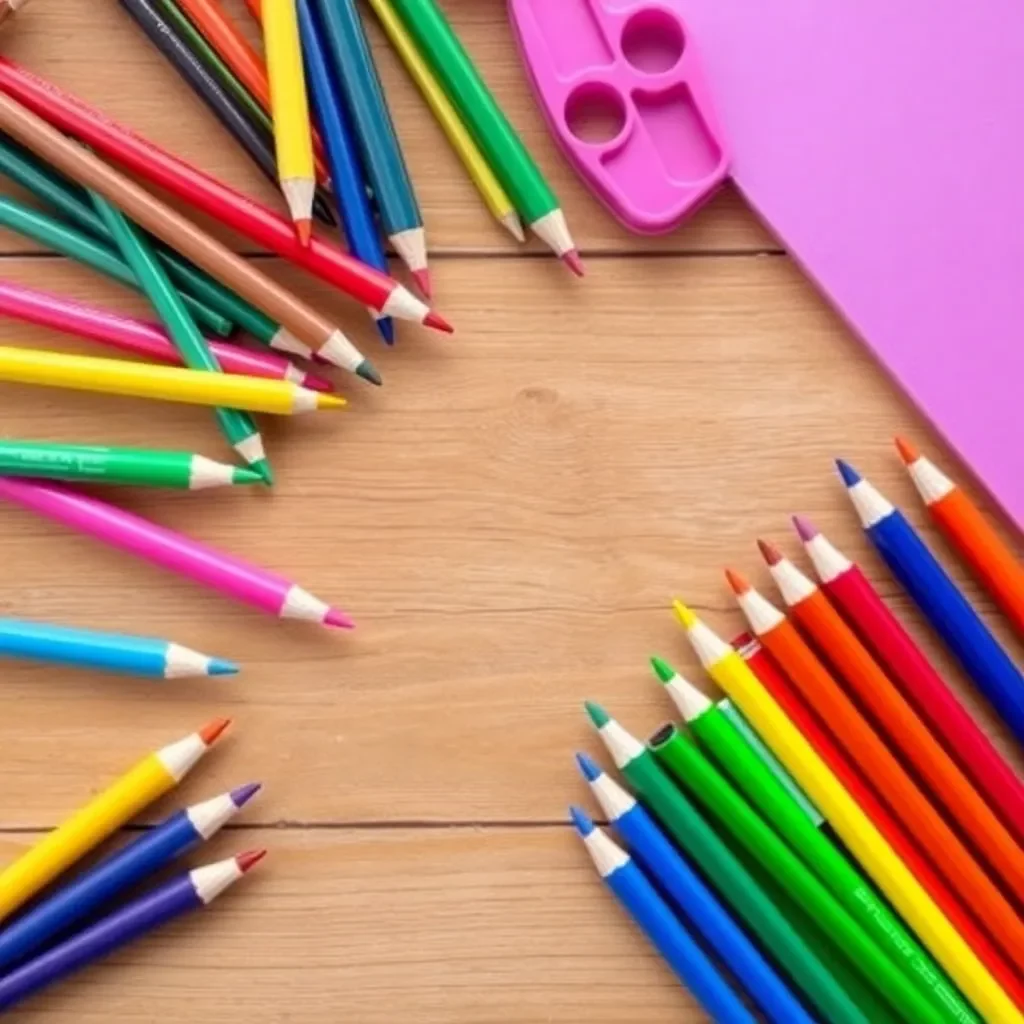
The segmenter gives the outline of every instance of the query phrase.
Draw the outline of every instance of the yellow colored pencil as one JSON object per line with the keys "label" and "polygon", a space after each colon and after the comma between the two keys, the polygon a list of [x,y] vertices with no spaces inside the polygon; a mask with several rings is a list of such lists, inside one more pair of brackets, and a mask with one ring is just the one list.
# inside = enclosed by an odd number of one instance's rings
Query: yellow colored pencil
{"label": "yellow colored pencil", "polygon": [[368,0],[391,43],[465,168],[491,214],[520,242],[525,240],[521,220],[511,201],[442,88],[394,9],[391,0]]}
{"label": "yellow colored pencil", "polygon": [[289,381],[219,373],[121,360],[0,346],[0,381],[107,393],[133,397],[285,415],[339,408],[346,404],[344,399],[315,392]]}
{"label": "yellow colored pencil", "polygon": [[312,229],[312,211],[316,185],[314,149],[295,0],[263,0],[263,26],[279,182],[290,212],[300,244],[308,247]]}
{"label": "yellow colored pencil", "polygon": [[57,828],[47,834],[24,854],[0,873],[0,922],[6,918],[119,828],[131,820],[146,807],[176,786],[189,772],[230,724],[228,719],[215,719],[199,730],[147,756]]}
{"label": "yellow colored pencil", "polygon": [[706,672],[737,706],[812,801],[897,910],[985,1019],[1007,1024],[1024,1022],[1024,1017],[851,796],[734,649],[710,630],[689,608],[677,601],[673,608]]}

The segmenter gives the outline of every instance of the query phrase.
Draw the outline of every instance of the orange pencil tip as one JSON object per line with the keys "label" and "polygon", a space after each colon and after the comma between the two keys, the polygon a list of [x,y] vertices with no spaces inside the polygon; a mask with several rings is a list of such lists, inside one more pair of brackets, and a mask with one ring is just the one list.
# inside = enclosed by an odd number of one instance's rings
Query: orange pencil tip
{"label": "orange pencil tip", "polygon": [[895,447],[904,463],[909,466],[920,458],[920,454],[914,445],[905,438],[901,436],[896,436],[894,440]]}
{"label": "orange pencil tip", "polygon": [[300,219],[293,222],[297,238],[300,244],[304,248],[309,248],[312,236],[312,221],[309,219]]}
{"label": "orange pencil tip", "polygon": [[740,596],[746,593],[752,589],[750,583],[743,574],[736,570],[728,568],[724,571],[728,583],[735,595]]}
{"label": "orange pencil tip", "polygon": [[266,857],[268,851],[265,849],[258,849],[244,852],[236,856],[236,862],[241,872],[245,874]]}
{"label": "orange pencil tip", "polygon": [[198,734],[207,747],[212,745],[227,729],[231,724],[231,719],[227,718],[219,718],[211,721],[202,727],[198,732]]}
{"label": "orange pencil tip", "polygon": [[762,556],[768,565],[772,567],[782,561],[784,557],[781,551],[773,544],[758,538],[756,542]]}

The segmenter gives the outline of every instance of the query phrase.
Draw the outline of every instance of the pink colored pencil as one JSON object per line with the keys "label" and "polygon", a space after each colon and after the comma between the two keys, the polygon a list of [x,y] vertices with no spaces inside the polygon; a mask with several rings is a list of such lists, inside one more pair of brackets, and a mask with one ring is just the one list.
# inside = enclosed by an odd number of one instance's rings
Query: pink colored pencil
{"label": "pink colored pencil", "polygon": [[[162,328],[155,323],[128,317],[97,307],[86,305],[57,294],[34,289],[0,280],[0,313],[29,323],[82,337],[160,362],[183,366],[181,356]],[[206,339],[224,372],[273,379],[283,379],[317,391],[328,392],[333,390],[332,382],[302,370],[283,357],[268,351],[255,352],[220,340]]]}
{"label": "pink colored pencil", "polygon": [[331,607],[283,577],[207,547],[181,534],[106,503],[62,487],[3,477],[0,481],[0,498],[5,498],[44,517],[78,530],[106,543],[198,582],[276,617],[311,621],[334,627],[352,628],[353,623],[345,613]]}

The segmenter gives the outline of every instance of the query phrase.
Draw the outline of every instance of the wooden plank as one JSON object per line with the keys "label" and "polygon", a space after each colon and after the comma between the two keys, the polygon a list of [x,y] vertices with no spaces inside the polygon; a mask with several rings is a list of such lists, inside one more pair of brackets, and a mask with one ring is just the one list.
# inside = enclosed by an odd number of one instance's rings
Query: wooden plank
{"label": "wooden plank", "polygon": [[[793,549],[786,516],[797,509],[812,516],[893,595],[896,589],[869,553],[832,473],[830,457],[844,452],[922,523],[917,501],[888,443],[892,432],[903,430],[942,453],[925,429],[784,258],[673,260],[599,260],[584,299],[539,261],[443,260],[439,279],[461,331],[451,340],[408,329],[392,353],[360,334],[388,378],[380,392],[353,383],[350,411],[267,427],[268,441],[280,482],[274,493],[118,493],[115,501],[281,572],[352,611],[362,627],[352,636],[275,623],[218,596],[14,509],[1,509],[0,562],[14,585],[0,590],[2,612],[163,635],[246,664],[238,680],[174,684],[163,688],[13,664],[3,666],[5,783],[0,789],[0,826],[50,825],[138,754],[217,713],[237,715],[236,754],[213,759],[209,776],[227,786],[258,769],[275,782],[264,821],[547,821],[561,816],[574,748],[593,744],[578,705],[585,696],[604,700],[639,732],[669,712],[644,664],[655,649],[695,671],[666,608],[670,595],[683,594],[725,630],[740,625],[719,575],[725,562],[757,566],[751,539],[763,532]],[[5,429],[13,435],[181,446],[224,455],[206,411],[40,389],[4,387]],[[45,260],[8,260],[7,277],[120,306],[121,294],[77,268]],[[5,338],[68,345],[43,333],[10,330]],[[300,275],[267,262],[284,281]]]}
{"label": "wooden plank", "polygon": [[[322,1024],[333,1022],[433,1024],[506,1024],[511,1021],[544,1021],[548,1024],[619,1024],[626,1020],[657,1024],[695,1024],[706,1019],[606,893],[569,827],[556,828],[333,831],[312,832],[245,830],[220,837],[193,863],[265,843],[272,851],[264,866],[211,909],[170,926],[25,1005],[18,1019],[49,1024],[146,1024],[157,1015],[162,1024],[216,1019],[221,1024]],[[21,840],[2,839],[0,857],[12,856]],[[578,787],[568,786],[566,799],[579,797]]]}
{"label": "wooden plank", "polygon": [[[83,4],[75,0],[48,0],[23,12],[5,31],[3,52],[174,152],[268,203],[281,205],[273,189],[252,168],[244,154],[154,50],[117,3]],[[730,189],[684,228],[660,239],[631,237],[588,196],[553,144],[526,82],[502,3],[448,0],[445,9],[507,112],[538,159],[563,202],[577,240],[585,251],[669,252],[762,249],[775,246]],[[488,252],[506,254],[516,251],[512,240],[491,220],[454,155],[374,24],[373,37],[388,97],[423,209],[432,252]],[[232,0],[226,5],[248,31],[253,31],[242,0]],[[0,251],[26,251],[26,244],[4,233],[0,237]]]}

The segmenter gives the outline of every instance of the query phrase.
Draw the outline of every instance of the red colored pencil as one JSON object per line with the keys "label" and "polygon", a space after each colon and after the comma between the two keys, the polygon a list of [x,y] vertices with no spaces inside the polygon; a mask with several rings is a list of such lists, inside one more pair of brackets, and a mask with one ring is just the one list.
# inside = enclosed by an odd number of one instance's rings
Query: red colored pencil
{"label": "red colored pencil", "polygon": [[814,645],[824,661],[867,710],[893,750],[901,753],[904,763],[911,768],[984,864],[1020,905],[1024,900],[1024,854],[1015,840],[942,747],[821,590],[774,546],[759,540],[759,546],[793,620]]}
{"label": "red colored pencil", "polygon": [[160,148],[7,58],[0,57],[0,89],[64,132],[71,135],[258,244],[326,280],[379,314],[422,323],[451,334],[451,326],[397,281],[316,237],[306,249],[297,241],[290,221]]}
{"label": "red colored pencil", "polygon": [[987,936],[966,913],[948,886],[936,873],[911,842],[903,826],[879,801],[860,775],[852,762],[831,738],[799,693],[768,652],[751,633],[743,633],[731,642],[778,704],[797,727],[883,836],[895,852],[915,876],[941,910],[1020,1009],[1024,1012],[1024,982]]}
{"label": "red colored pencil", "polygon": [[965,492],[928,459],[920,455],[908,441],[898,437],[895,444],[932,519],[1006,615],[1019,635],[1024,636],[1024,565]]}
{"label": "red colored pencil", "polygon": [[859,568],[834,547],[807,519],[797,516],[793,522],[826,593],[934,733],[1016,839],[1024,846],[1024,785],[981,728],[962,705]]}
{"label": "red colored pencil", "polygon": [[1019,971],[1024,971],[1024,922],[874,731],[824,665],[802,639],[793,623],[740,575],[730,570],[727,578],[753,631],[815,710],[840,745],[854,758],[878,796],[904,824],[914,842],[955,892],[965,908],[989,934]]}

